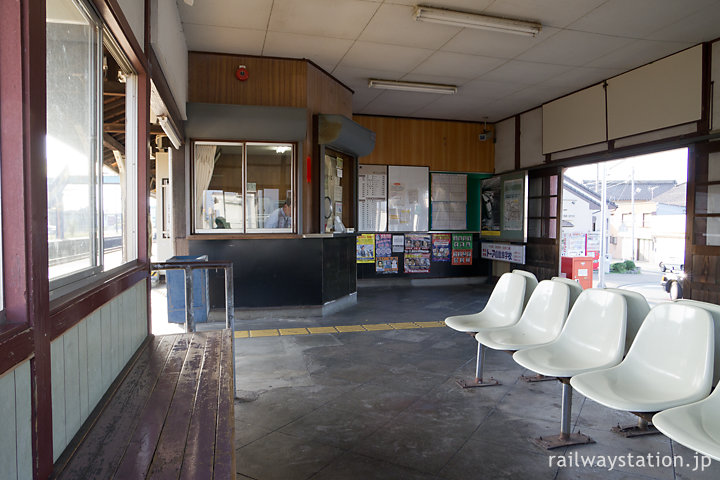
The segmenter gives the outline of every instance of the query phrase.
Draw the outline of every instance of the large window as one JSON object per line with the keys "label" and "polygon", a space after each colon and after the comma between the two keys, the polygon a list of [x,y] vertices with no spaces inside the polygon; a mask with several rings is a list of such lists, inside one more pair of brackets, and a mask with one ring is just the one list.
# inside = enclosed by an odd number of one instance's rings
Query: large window
{"label": "large window", "polygon": [[51,288],[62,286],[103,271],[107,271],[137,258],[136,168],[137,124],[136,104],[137,78],[129,63],[92,9],[80,0],[48,0],[46,6],[47,53],[46,60],[47,82],[47,139],[48,251]]}
{"label": "large window", "polygon": [[273,233],[294,231],[293,177],[295,149],[293,144],[237,142],[195,142],[193,146],[194,166],[194,190],[193,197],[194,227],[196,233]]}

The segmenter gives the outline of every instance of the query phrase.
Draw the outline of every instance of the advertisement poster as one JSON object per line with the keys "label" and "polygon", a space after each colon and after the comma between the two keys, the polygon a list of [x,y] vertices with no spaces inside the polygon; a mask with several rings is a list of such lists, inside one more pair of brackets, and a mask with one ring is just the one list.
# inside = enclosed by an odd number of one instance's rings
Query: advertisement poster
{"label": "advertisement poster", "polygon": [[391,234],[375,234],[375,254],[379,261],[379,257],[389,257],[391,254]]}
{"label": "advertisement poster", "polygon": [[385,274],[398,274],[398,257],[394,256],[389,257],[377,257],[376,266],[376,273]]}
{"label": "advertisement poster", "polygon": [[521,231],[523,227],[523,202],[522,204],[524,179],[514,179],[505,181],[503,186],[504,216],[504,230]]}
{"label": "advertisement poster", "polygon": [[401,235],[392,235],[392,253],[403,253],[404,251],[404,235],[400,234]]}
{"label": "advertisement poster", "polygon": [[582,233],[563,233],[561,239],[561,256],[568,257],[572,257],[585,256],[586,252],[586,234]]}
{"label": "advertisement poster", "polygon": [[452,265],[472,265],[472,234],[452,234]]}
{"label": "advertisement poster", "polygon": [[421,250],[429,252],[431,247],[431,234],[405,234],[405,251],[416,251]]}
{"label": "advertisement poster", "polygon": [[449,262],[451,255],[451,250],[450,246],[451,234],[432,234],[432,261],[443,262]]}
{"label": "advertisement poster", "polygon": [[356,255],[357,259],[357,263],[374,263],[375,259],[374,249],[375,247],[375,238],[374,234],[362,234],[357,237],[357,251]]}
{"label": "advertisement poster", "polygon": [[430,252],[425,252],[418,251],[414,252],[409,252],[404,255],[404,269],[405,273],[429,273],[430,269]]}
{"label": "advertisement poster", "polygon": [[501,188],[500,176],[482,180],[481,195],[481,231],[482,235],[500,236],[500,210]]}
{"label": "advertisement poster", "polygon": [[512,263],[525,264],[525,246],[521,245],[499,244],[482,242],[481,247],[481,258],[492,260],[504,261]]}

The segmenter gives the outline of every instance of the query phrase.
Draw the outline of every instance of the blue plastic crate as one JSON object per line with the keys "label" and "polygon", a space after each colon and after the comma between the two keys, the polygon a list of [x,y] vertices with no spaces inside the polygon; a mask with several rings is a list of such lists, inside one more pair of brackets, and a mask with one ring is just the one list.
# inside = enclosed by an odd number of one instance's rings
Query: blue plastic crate
{"label": "blue plastic crate", "polygon": [[[184,324],[186,319],[185,308],[185,279],[183,270],[166,270],[167,294],[168,321],[172,323],[177,323]],[[195,323],[204,323],[208,321],[209,305],[208,269],[196,269],[192,271],[193,278],[192,305]],[[167,263],[186,261],[208,261],[207,255],[199,256],[175,256],[168,259]]]}

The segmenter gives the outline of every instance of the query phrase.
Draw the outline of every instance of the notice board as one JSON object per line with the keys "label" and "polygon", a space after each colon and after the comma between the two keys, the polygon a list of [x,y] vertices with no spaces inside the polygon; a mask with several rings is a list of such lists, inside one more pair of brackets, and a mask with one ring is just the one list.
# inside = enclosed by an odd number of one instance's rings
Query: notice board
{"label": "notice board", "polygon": [[429,167],[398,166],[388,166],[388,231],[408,231],[413,232],[429,230]]}

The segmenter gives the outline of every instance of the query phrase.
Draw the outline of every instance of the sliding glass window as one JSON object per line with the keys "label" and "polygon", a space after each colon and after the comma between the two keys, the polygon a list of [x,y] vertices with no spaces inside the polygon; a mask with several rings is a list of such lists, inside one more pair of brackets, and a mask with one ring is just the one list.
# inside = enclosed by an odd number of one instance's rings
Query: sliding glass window
{"label": "sliding glass window", "polygon": [[91,7],[81,0],[47,0],[46,7],[47,53],[46,58],[47,84],[47,173],[49,274],[52,289],[64,286],[137,259],[137,78],[128,61]]}
{"label": "sliding glass window", "polygon": [[227,142],[198,142],[193,143],[194,167],[194,190],[193,197],[194,229],[195,233],[289,233],[294,231],[293,198],[293,176],[295,149],[294,144],[276,143]]}

